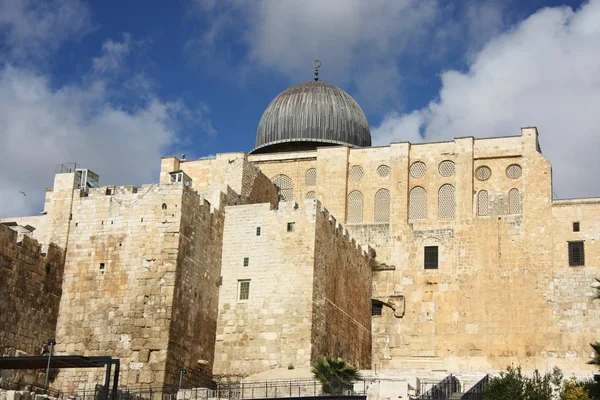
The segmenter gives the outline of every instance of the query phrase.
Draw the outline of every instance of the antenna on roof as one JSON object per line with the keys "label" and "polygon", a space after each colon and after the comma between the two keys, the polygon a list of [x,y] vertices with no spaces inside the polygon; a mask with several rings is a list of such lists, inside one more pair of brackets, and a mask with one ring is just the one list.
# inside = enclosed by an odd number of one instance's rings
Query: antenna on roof
{"label": "antenna on roof", "polygon": [[314,80],[315,82],[318,81],[318,69],[320,68],[321,64],[322,63],[318,60],[316,60],[313,62],[313,66],[315,69],[315,75]]}

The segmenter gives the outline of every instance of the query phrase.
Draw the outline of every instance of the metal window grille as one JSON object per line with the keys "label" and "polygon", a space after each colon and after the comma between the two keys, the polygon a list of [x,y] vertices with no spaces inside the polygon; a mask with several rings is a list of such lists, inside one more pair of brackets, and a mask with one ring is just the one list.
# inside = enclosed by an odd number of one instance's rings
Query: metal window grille
{"label": "metal window grille", "polygon": [[274,177],[271,181],[279,188],[280,194],[280,199],[283,201],[293,201],[293,184],[291,179],[285,175],[281,174]]}
{"label": "metal window grille", "polygon": [[520,165],[516,164],[512,164],[507,168],[506,173],[507,177],[512,179],[516,179],[520,177],[522,173],[522,170]]}
{"label": "metal window grille", "polygon": [[584,242],[579,241],[577,242],[568,242],[568,248],[569,266],[584,266],[585,264]]}
{"label": "metal window grille", "polygon": [[239,281],[239,300],[248,300],[249,298],[250,284],[250,280],[245,280],[243,281]]}
{"label": "metal window grille", "polygon": [[425,246],[424,249],[424,268],[427,269],[438,269],[438,246]]}
{"label": "metal window grille", "polygon": [[376,192],[375,198],[374,222],[389,222],[390,216],[390,208],[391,198],[389,190],[385,189],[381,189]]}
{"label": "metal window grille", "polygon": [[357,182],[362,180],[364,176],[364,172],[362,167],[357,165],[355,165],[350,168],[349,173],[349,177],[350,181]]}
{"label": "metal window grille", "polygon": [[427,209],[426,192],[424,188],[420,187],[416,187],[411,190],[409,197],[409,219],[414,220],[422,219],[426,219],[427,215]]}
{"label": "metal window grille", "polygon": [[439,219],[454,219],[455,215],[455,189],[452,185],[446,184],[441,187],[438,194],[438,211]]}
{"label": "metal window grille", "polygon": [[480,167],[476,169],[475,175],[478,180],[483,181],[488,180],[491,176],[492,173],[490,168],[487,166],[480,166]]}
{"label": "metal window grille", "polygon": [[307,191],[305,198],[308,199],[313,199],[317,198],[315,196],[315,192],[313,191],[309,191],[308,193]]}
{"label": "metal window grille", "polygon": [[348,200],[347,223],[362,223],[363,219],[363,194],[358,191],[352,191],[348,196]]}
{"label": "metal window grille", "polygon": [[317,173],[315,168],[311,168],[306,172],[305,179],[305,185],[308,186],[315,186],[316,184]]}
{"label": "metal window grille", "polygon": [[387,165],[380,165],[377,169],[377,174],[381,177],[387,177],[389,176],[391,171],[389,166]]}
{"label": "metal window grille", "polygon": [[455,173],[455,166],[454,162],[447,160],[446,161],[442,161],[439,165],[438,169],[441,176],[445,177],[449,177],[454,175]]}
{"label": "metal window grille", "polygon": [[511,189],[509,192],[509,214],[517,214],[521,213],[521,199],[520,194],[518,189]]}
{"label": "metal window grille", "polygon": [[378,301],[372,301],[372,316],[380,316],[382,315],[383,303],[382,303]]}
{"label": "metal window grille", "polygon": [[573,225],[573,232],[580,232],[580,223],[578,222],[574,222]]}
{"label": "metal window grille", "polygon": [[489,215],[489,204],[488,193],[486,190],[482,190],[478,192],[477,205],[477,215],[481,216],[485,216]]}
{"label": "metal window grille", "polygon": [[249,258],[247,257],[246,256],[243,260],[243,265],[244,267],[248,267],[249,265]]}
{"label": "metal window grille", "polygon": [[256,227],[256,236],[260,236],[261,234],[261,227]]}
{"label": "metal window grille", "polygon": [[426,173],[427,168],[425,163],[419,161],[412,164],[410,168],[410,175],[414,178],[419,178],[423,177]]}

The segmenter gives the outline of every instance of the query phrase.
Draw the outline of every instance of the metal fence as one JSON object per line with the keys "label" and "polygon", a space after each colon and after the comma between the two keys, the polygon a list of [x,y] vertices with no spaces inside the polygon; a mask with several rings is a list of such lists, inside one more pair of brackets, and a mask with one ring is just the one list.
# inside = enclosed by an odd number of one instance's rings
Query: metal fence
{"label": "metal fence", "polygon": [[490,376],[486,375],[461,397],[461,400],[483,400],[483,395],[485,388],[488,384],[490,380]]}
{"label": "metal fence", "polygon": [[460,382],[456,377],[451,374],[437,384],[432,387],[424,393],[420,395],[417,399],[420,400],[448,400],[452,394],[460,392]]}

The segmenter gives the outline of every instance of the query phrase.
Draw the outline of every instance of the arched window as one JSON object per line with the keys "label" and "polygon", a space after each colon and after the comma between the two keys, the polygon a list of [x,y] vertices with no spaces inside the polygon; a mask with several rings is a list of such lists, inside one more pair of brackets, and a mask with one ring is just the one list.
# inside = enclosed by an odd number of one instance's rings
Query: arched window
{"label": "arched window", "polygon": [[441,186],[439,190],[438,197],[438,213],[439,219],[454,219],[455,213],[455,187],[449,184]]}
{"label": "arched window", "polygon": [[485,216],[489,215],[489,206],[488,193],[486,190],[482,190],[478,192],[477,201],[477,215],[480,216]]}
{"label": "arched window", "polygon": [[306,199],[313,199],[317,198],[315,197],[315,193],[314,191],[310,191],[306,193],[305,198]]}
{"label": "arched window", "polygon": [[509,210],[509,214],[517,214],[521,213],[521,199],[520,194],[518,189],[513,188],[509,192],[509,202],[508,206]]}
{"label": "arched window", "polygon": [[347,223],[363,223],[363,194],[358,191],[353,191],[348,195],[347,216]]}
{"label": "arched window", "polygon": [[385,189],[381,189],[376,192],[375,197],[374,222],[389,222],[390,214],[390,206],[391,198],[389,190]]}
{"label": "arched window", "polygon": [[420,187],[415,187],[410,191],[409,200],[409,219],[412,220],[426,219],[427,215],[427,207],[426,192],[424,188]]}
{"label": "arched window", "polygon": [[281,174],[276,176],[272,180],[273,184],[274,184],[279,188],[280,194],[280,201],[289,201],[293,200],[293,184],[291,179],[285,175]]}
{"label": "arched window", "polygon": [[305,177],[305,185],[308,186],[315,186],[316,184],[317,173],[315,168],[311,168],[307,170]]}

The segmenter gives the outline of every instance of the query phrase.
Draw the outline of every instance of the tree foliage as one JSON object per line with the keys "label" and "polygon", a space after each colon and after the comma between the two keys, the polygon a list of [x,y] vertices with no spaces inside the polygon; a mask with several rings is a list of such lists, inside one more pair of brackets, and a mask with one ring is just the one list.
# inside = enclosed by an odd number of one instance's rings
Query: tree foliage
{"label": "tree foliage", "polygon": [[594,351],[594,356],[590,361],[586,362],[591,365],[600,366],[600,342],[596,342],[590,344]]}
{"label": "tree foliage", "polygon": [[344,360],[340,358],[332,358],[328,357],[319,359],[312,367],[312,372],[316,379],[322,382],[323,392],[327,394],[339,394],[347,390],[351,390],[353,387],[353,381],[357,380],[361,378],[360,374],[357,368],[353,367]]}
{"label": "tree foliage", "polygon": [[484,395],[485,400],[552,400],[554,393],[559,391],[560,384],[562,380],[562,372],[556,367],[553,372],[542,375],[536,370],[531,377],[522,375],[521,367],[514,368],[512,366],[507,368],[507,372],[501,372],[499,377],[492,378],[485,390]]}

